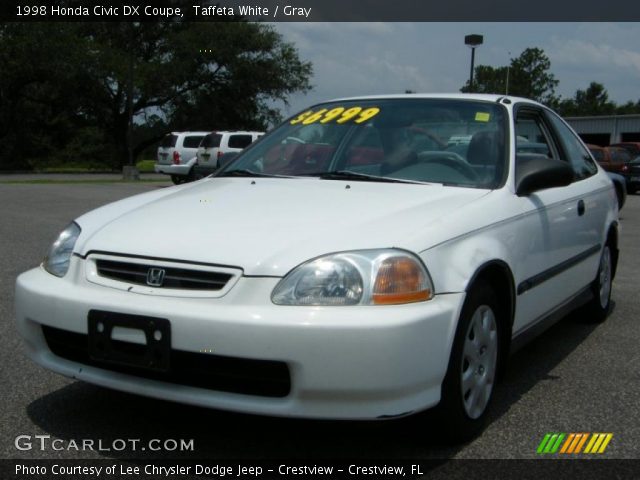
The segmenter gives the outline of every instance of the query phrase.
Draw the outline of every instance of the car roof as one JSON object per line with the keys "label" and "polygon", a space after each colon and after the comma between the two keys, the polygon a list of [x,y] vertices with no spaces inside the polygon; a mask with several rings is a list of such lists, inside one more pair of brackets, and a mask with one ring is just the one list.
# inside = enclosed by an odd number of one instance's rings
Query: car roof
{"label": "car roof", "polygon": [[266,132],[256,131],[246,131],[236,130],[232,131],[224,130],[217,130],[213,132],[210,133],[225,134],[263,134]]}
{"label": "car roof", "polygon": [[541,105],[540,103],[526,98],[513,96],[494,94],[457,93],[433,93],[429,94],[423,93],[413,93],[411,94],[400,94],[378,95],[338,98],[330,101],[374,100],[383,99],[443,99],[466,100],[472,100],[494,102],[502,101],[503,99],[507,99],[514,103],[518,102],[529,103],[533,105]]}
{"label": "car roof", "polygon": [[175,135],[205,135],[211,133],[210,131],[175,131],[170,133],[170,134]]}

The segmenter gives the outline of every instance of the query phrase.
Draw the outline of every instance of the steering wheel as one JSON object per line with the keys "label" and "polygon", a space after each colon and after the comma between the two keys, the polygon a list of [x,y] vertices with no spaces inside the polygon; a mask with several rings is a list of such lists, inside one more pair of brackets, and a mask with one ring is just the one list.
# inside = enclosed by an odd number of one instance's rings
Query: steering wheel
{"label": "steering wheel", "polygon": [[403,168],[420,163],[439,163],[440,165],[444,165],[460,173],[470,180],[478,180],[478,175],[472,167],[468,164],[466,160],[456,153],[452,152],[429,152],[433,154],[429,154],[425,155],[424,153],[416,156],[414,160],[401,166]]}
{"label": "steering wheel", "polygon": [[303,144],[307,143],[303,140],[297,137],[289,136],[290,137],[286,137],[281,143],[286,145],[287,144],[291,144],[295,143],[299,144]]}
{"label": "steering wheel", "polygon": [[413,125],[415,126],[410,126],[407,130],[410,132],[420,134],[424,136],[429,138],[429,140],[433,141],[441,150],[445,150],[448,145],[444,142],[437,136],[428,130],[422,127],[417,126]]}

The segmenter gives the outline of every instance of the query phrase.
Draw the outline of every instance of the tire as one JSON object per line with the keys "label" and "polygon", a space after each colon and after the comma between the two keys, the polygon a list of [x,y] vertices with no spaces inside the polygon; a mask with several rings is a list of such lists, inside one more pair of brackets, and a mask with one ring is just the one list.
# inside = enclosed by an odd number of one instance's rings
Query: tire
{"label": "tire", "polygon": [[484,429],[495,386],[498,376],[502,351],[502,337],[500,327],[503,320],[500,313],[504,310],[500,306],[496,292],[487,284],[478,284],[470,292],[466,298],[458,324],[447,371],[442,387],[442,398],[435,411],[441,437],[452,443],[458,443],[470,441]]}
{"label": "tire", "polygon": [[589,303],[584,306],[584,316],[588,322],[601,323],[605,321],[611,309],[611,298],[614,264],[614,253],[610,241],[605,244],[601,254],[597,276],[591,284],[591,289],[593,294],[593,298]]}
{"label": "tire", "polygon": [[171,175],[171,179],[174,184],[177,185],[183,184],[185,180],[183,176],[175,175]]}
{"label": "tire", "polygon": [[185,178],[184,181],[186,183],[192,182],[198,179],[197,177],[196,179],[195,169],[193,166],[189,171],[189,172]]}

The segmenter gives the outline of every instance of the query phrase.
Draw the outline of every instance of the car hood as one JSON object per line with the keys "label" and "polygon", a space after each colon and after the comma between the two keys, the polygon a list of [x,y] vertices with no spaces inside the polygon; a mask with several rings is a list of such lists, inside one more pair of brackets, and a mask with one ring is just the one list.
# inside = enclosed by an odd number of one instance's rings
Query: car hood
{"label": "car hood", "polygon": [[441,219],[463,206],[487,194],[486,190],[428,185],[322,180],[315,178],[282,179],[270,178],[214,178],[127,199],[86,214],[77,220],[83,230],[75,250],[83,256],[95,251],[216,264],[243,268],[245,275],[282,276],[298,264],[324,254],[347,250],[395,247],[419,252],[442,240]]}

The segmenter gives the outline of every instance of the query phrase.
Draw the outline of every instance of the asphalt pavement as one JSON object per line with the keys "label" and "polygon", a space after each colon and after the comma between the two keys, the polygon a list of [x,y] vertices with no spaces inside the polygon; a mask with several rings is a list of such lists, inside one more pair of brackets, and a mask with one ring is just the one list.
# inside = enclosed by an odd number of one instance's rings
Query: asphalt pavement
{"label": "asphalt pavement", "polygon": [[490,425],[480,437],[467,445],[453,447],[442,444],[429,428],[429,422],[408,419],[380,422],[346,422],[297,420],[246,415],[186,406],[113,391],[65,378],[39,367],[26,358],[14,324],[14,282],[18,274],[39,264],[53,238],[73,218],[96,207],[127,196],[167,186],[163,183],[115,183],[107,184],[0,184],[0,387],[2,391],[2,421],[0,425],[0,458],[43,458],[66,459],[99,458],[154,458],[161,454],[149,451],[134,451],[17,450],[14,439],[20,435],[50,435],[53,440],[93,439],[107,444],[120,438],[161,439],[194,439],[194,452],[172,452],[172,457],[236,459],[251,458],[321,458],[368,459],[537,458],[536,449],[546,432],[612,432],[613,438],[602,458],[640,458],[640,337],[638,281],[640,269],[640,196],[631,195],[622,213],[621,256],[613,293],[614,307],[610,318],[601,325],[585,324],[577,313],[564,319],[512,357],[505,379],[497,386]]}

